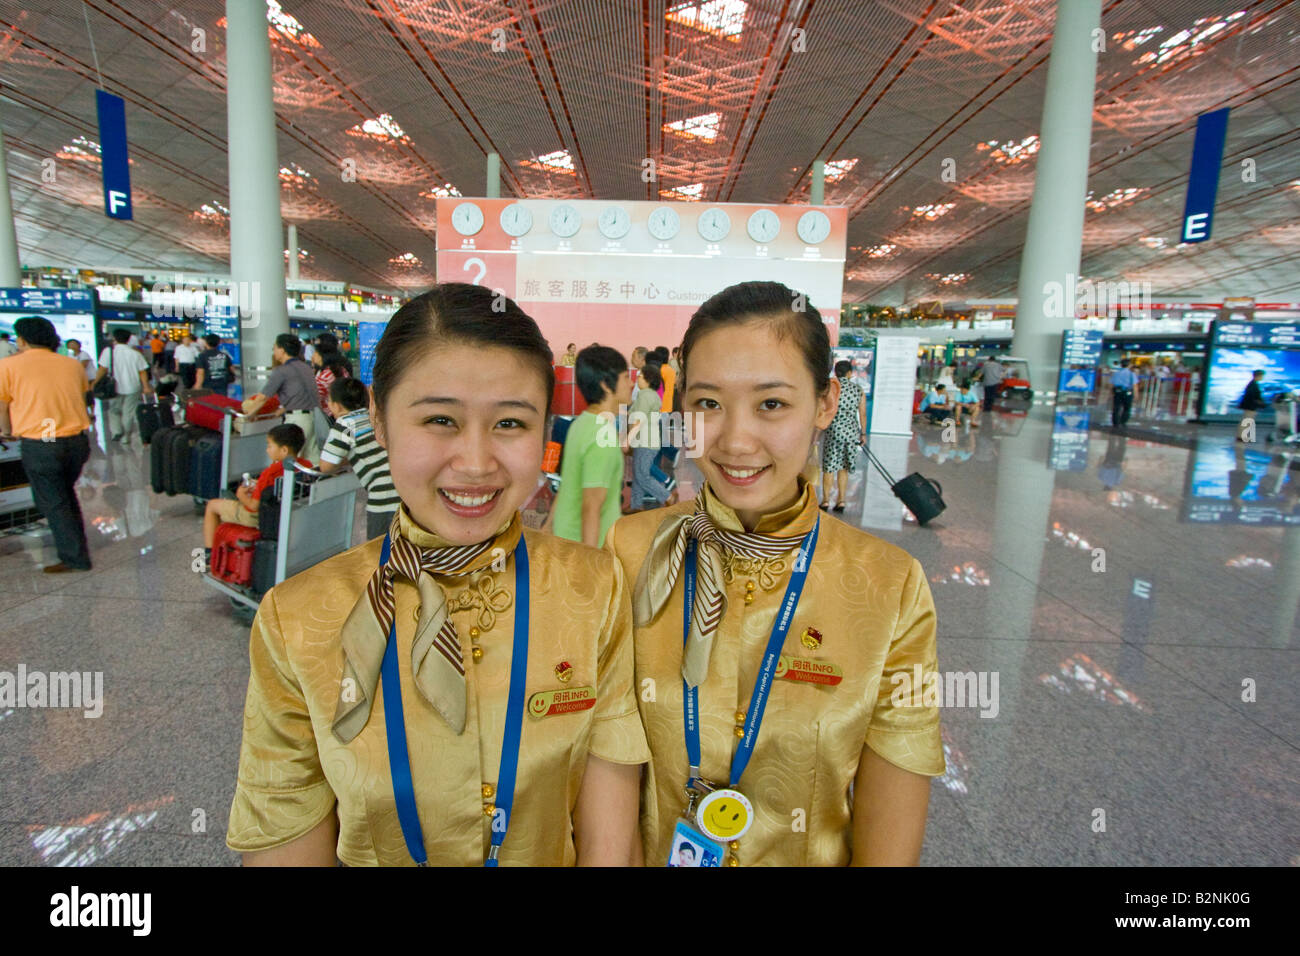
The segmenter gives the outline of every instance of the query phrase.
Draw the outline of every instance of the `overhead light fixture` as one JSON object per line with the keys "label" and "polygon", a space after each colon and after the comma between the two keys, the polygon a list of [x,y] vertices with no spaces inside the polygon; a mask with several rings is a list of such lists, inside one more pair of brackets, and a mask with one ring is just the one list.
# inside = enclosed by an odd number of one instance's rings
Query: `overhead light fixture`
{"label": "overhead light fixture", "polygon": [[717,112],[712,112],[664,124],[664,130],[688,137],[712,142],[718,137],[720,128],[721,114]]}
{"label": "overhead light fixture", "polygon": [[841,160],[831,161],[825,162],[825,178],[827,182],[837,182],[842,179],[855,167],[859,160],[856,158]]}
{"label": "overhead light fixture", "polygon": [[748,4],[742,0],[687,0],[671,4],[666,13],[667,19],[734,42],[738,41],[744,27],[744,19]]}
{"label": "overhead light fixture", "polygon": [[915,218],[919,217],[924,218],[928,221],[933,221],[945,215],[955,207],[955,203],[939,203],[919,205],[913,209],[911,214]]}
{"label": "overhead light fixture", "polygon": [[538,157],[534,159],[520,160],[519,165],[529,168],[572,175],[576,175],[576,170],[570,153],[566,150],[558,150]]}

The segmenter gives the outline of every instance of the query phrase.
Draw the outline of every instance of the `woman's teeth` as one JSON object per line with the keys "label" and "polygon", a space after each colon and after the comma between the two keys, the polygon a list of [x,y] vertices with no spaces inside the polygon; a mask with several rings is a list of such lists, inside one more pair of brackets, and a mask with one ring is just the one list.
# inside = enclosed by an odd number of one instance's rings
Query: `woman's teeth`
{"label": "woman's teeth", "polygon": [[499,493],[495,491],[486,495],[468,496],[454,493],[441,489],[441,493],[454,503],[464,507],[473,507],[481,505],[493,499]]}
{"label": "woman's teeth", "polygon": [[719,466],[724,473],[731,477],[738,478],[745,478],[753,476],[766,468],[767,466],[760,468],[740,469],[728,468],[724,466]]}

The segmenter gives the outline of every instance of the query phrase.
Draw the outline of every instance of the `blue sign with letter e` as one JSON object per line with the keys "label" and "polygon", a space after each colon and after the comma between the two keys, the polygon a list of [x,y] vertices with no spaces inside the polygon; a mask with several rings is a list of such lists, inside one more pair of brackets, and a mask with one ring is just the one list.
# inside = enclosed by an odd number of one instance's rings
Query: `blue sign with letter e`
{"label": "blue sign with letter e", "polygon": [[96,89],[96,101],[101,154],[102,176],[106,216],[122,220],[133,220],[124,102],[123,98]]}
{"label": "blue sign with letter e", "polygon": [[1198,116],[1194,142],[1193,153],[1182,223],[1181,243],[1201,242],[1210,239],[1213,215],[1226,135],[1229,107]]}

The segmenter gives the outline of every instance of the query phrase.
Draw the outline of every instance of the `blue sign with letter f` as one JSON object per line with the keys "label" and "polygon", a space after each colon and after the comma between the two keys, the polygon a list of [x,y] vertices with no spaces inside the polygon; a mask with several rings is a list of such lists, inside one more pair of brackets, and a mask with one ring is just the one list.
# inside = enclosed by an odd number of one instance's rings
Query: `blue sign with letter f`
{"label": "blue sign with letter f", "polygon": [[102,176],[106,216],[122,220],[133,220],[124,105],[124,99],[101,90],[96,90],[96,102],[101,154]]}

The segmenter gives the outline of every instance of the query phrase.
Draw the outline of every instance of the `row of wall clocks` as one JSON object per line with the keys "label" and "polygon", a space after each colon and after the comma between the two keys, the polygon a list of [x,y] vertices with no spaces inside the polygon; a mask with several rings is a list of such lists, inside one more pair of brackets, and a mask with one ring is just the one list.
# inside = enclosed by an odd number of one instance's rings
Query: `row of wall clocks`
{"label": "row of wall clocks", "polygon": [[[782,229],[779,217],[771,209],[759,209],[749,216],[746,225],[747,234],[755,242],[765,244],[773,241]],[[665,205],[652,210],[647,223],[648,232],[657,240],[667,241],[677,237],[681,227],[680,216],[673,207]],[[830,219],[821,211],[811,210],[801,215],[796,227],[797,236],[808,245],[820,244],[829,236],[831,229]],[[720,207],[706,209],[697,220],[697,232],[707,242],[719,242],[731,231],[730,215]],[[610,240],[620,240],[629,233],[632,223],[628,212],[621,206],[607,206],[599,216],[596,223],[601,234]],[[530,208],[520,203],[512,203],[501,210],[500,221],[501,229],[511,237],[521,237],[533,228],[533,215]],[[571,238],[581,228],[581,215],[574,205],[561,204],[552,208],[547,225],[557,238]],[[452,212],[452,225],[461,235],[474,236],[484,226],[484,212],[475,202],[462,202]]]}

